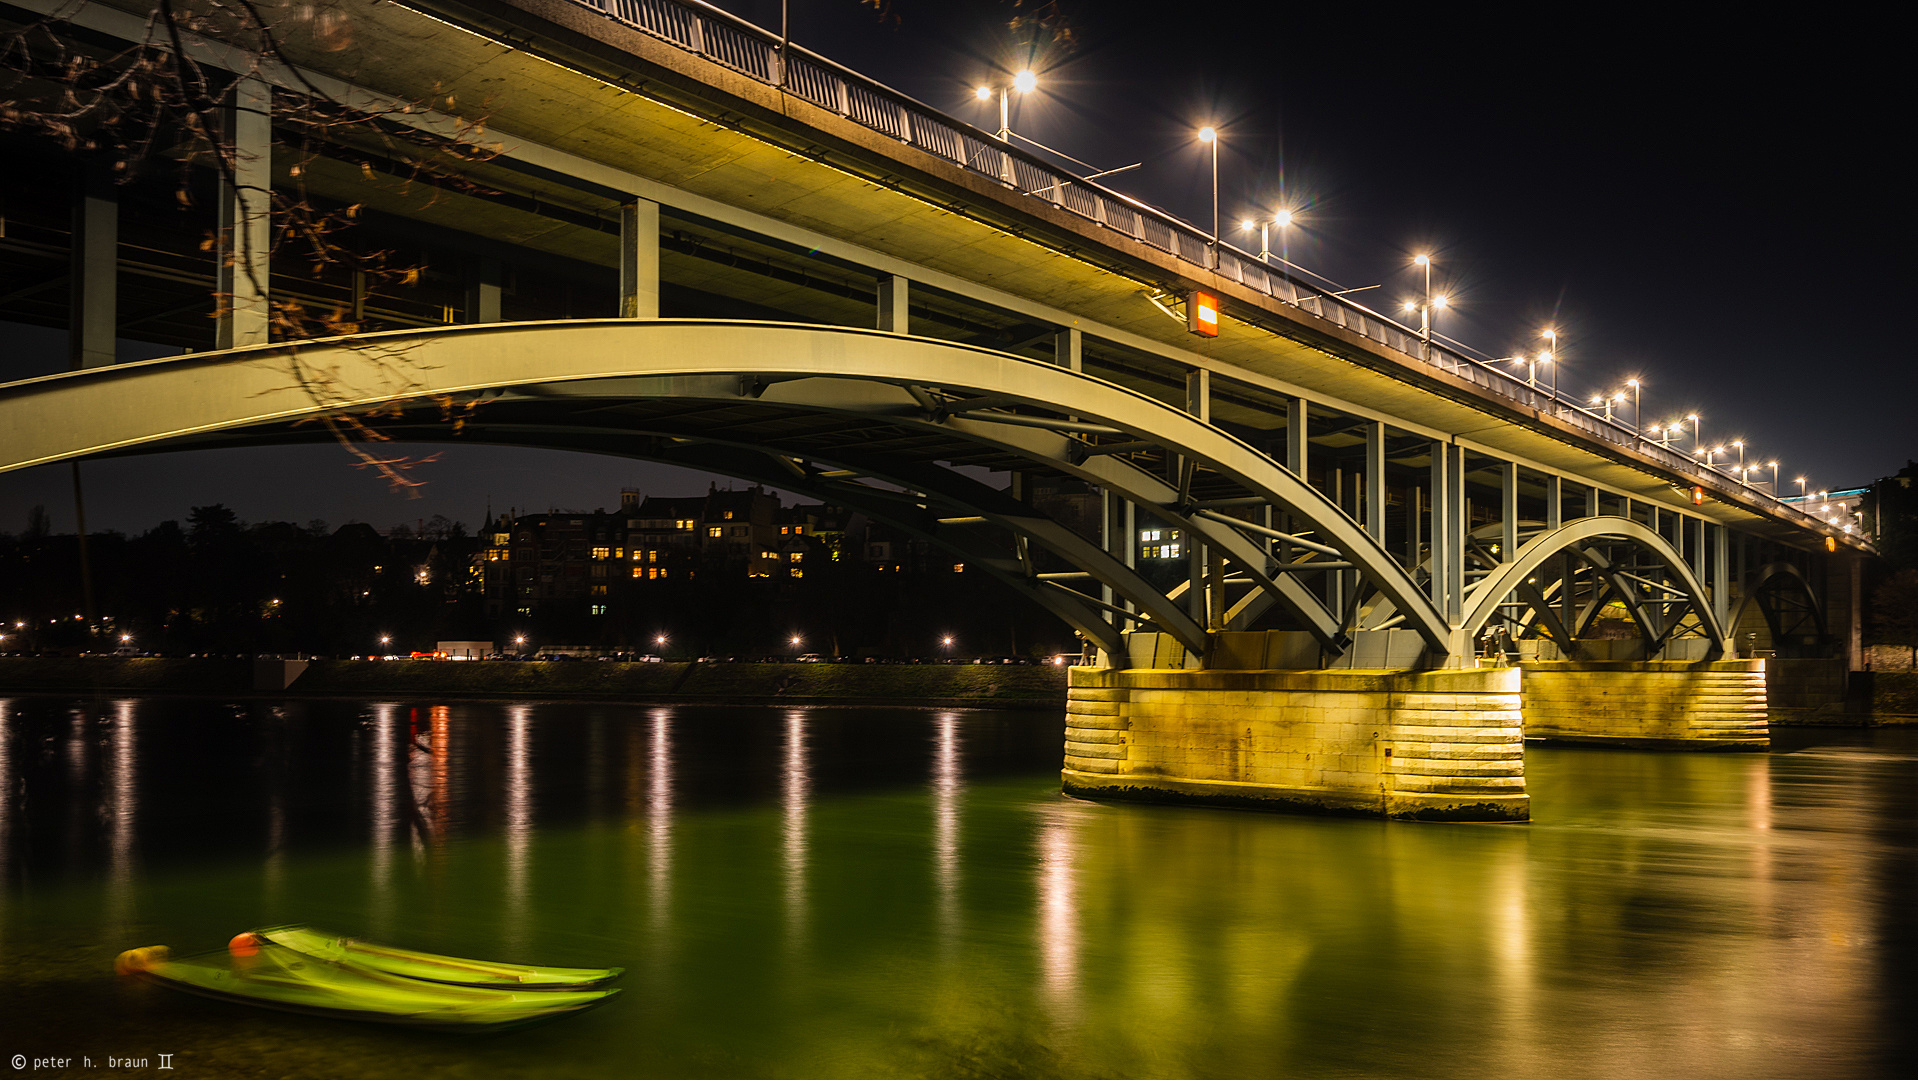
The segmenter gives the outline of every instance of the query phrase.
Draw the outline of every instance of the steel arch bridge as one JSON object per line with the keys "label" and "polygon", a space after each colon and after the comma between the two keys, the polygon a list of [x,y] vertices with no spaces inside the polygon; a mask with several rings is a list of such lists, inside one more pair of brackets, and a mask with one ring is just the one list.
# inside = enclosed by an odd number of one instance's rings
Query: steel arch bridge
{"label": "steel arch bridge", "polygon": [[[1428,663],[1461,662],[1482,628],[1495,623],[1570,643],[1611,605],[1622,605],[1652,655],[1677,635],[1703,636],[1716,656],[1729,644],[1698,578],[1661,535],[1627,518],[1591,517],[1554,529],[1530,527],[1517,551],[1493,552],[1478,534],[1452,532],[1467,554],[1467,584],[1444,605],[1435,600],[1429,565],[1405,566],[1369,531],[1300,475],[1216,424],[1138,392],[1050,363],[935,339],[848,328],[743,321],[606,319],[439,327],[197,354],[67,373],[0,386],[0,428],[10,432],[0,471],[96,455],[326,439],[314,418],[379,412],[378,428],[399,438],[464,440],[587,451],[664,461],[751,479],[865,512],[937,544],[1033,598],[1123,665],[1127,628],[1157,629],[1204,656],[1209,630],[1246,629],[1273,608],[1337,657],[1362,630],[1409,629],[1422,638]],[[1071,477],[1185,532],[1214,568],[1169,591],[1153,584],[1112,537],[1083,537],[1011,490],[984,484],[967,467]],[[458,429],[438,417],[447,402],[475,406]]]}

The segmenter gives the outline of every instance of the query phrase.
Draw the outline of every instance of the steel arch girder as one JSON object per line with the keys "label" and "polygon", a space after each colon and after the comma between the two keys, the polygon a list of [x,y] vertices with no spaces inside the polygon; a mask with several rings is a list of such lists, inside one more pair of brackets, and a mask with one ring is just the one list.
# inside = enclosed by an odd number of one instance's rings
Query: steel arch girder
{"label": "steel arch girder", "polygon": [[[1714,618],[1703,587],[1680,556],[1658,533],[1631,519],[1611,515],[1579,519],[1538,535],[1521,546],[1513,561],[1502,565],[1498,571],[1480,582],[1480,591],[1468,607],[1461,628],[1469,638],[1477,635],[1496,609],[1499,602],[1545,562],[1569,549],[1582,558],[1588,558],[1581,546],[1591,539],[1606,538],[1632,542],[1655,555],[1681,584],[1712,644],[1712,655],[1725,655],[1730,647],[1724,628]],[[1592,564],[1601,573],[1608,568]]]}
{"label": "steel arch girder", "polygon": [[[1775,577],[1787,578],[1795,582],[1805,597],[1809,609],[1813,612],[1816,625],[1821,636],[1827,632],[1825,611],[1802,571],[1795,565],[1783,562],[1773,562],[1760,567],[1755,573],[1753,582],[1744,589],[1738,604],[1727,619],[1727,633],[1733,633],[1740,624],[1748,607],[1756,601],[1762,589]],[[1769,624],[1768,613],[1768,628],[1776,636],[1779,632],[1777,627]],[[1761,603],[1761,611],[1765,610]]]}
{"label": "steel arch girder", "polygon": [[[198,354],[89,369],[0,386],[0,425],[16,433],[0,471],[219,431],[367,410],[401,400],[482,394],[504,387],[628,378],[834,379],[893,389],[870,402],[888,408],[906,386],[964,387],[968,393],[1091,418],[1187,457],[1297,515],[1400,606],[1430,644],[1446,647],[1450,631],[1436,609],[1373,539],[1309,485],[1243,441],[1184,412],[1123,387],[1043,362],[947,342],[876,331],[745,321],[604,319],[440,327]],[[1211,527],[1198,528],[1258,578],[1266,578],[1264,562]],[[934,425],[917,406],[899,408],[895,420]],[[935,425],[960,434],[967,420]]]}

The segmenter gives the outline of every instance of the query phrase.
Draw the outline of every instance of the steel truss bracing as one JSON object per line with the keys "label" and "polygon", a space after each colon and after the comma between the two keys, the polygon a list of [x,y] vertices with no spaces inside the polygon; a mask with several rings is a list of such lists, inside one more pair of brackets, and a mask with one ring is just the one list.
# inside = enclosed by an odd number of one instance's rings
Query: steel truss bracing
{"label": "steel truss bracing", "polygon": [[1776,562],[1760,566],[1743,585],[1742,593],[1726,622],[1727,633],[1735,633],[1751,607],[1757,607],[1770,634],[1774,649],[1784,656],[1787,643],[1796,640],[1822,640],[1827,632],[1824,609],[1810,583],[1800,568],[1790,563]]}
{"label": "steel truss bracing", "polygon": [[1729,655],[1730,641],[1704,586],[1680,553],[1649,527],[1625,517],[1600,516],[1580,519],[1551,530],[1529,522],[1516,531],[1524,540],[1505,562],[1489,550],[1478,530],[1467,538],[1468,565],[1473,565],[1478,579],[1467,587],[1465,616],[1459,628],[1471,639],[1487,629],[1504,628],[1511,639],[1547,637],[1573,658],[1580,656],[1579,640],[1591,638],[1601,618],[1621,616],[1644,643],[1644,658],[1656,659],[1674,639],[1705,638],[1707,659]]}
{"label": "steel truss bracing", "polygon": [[[1344,648],[1357,606],[1327,603],[1338,592],[1307,580],[1350,572],[1406,614],[1403,622],[1443,652],[1450,630],[1431,601],[1359,525],[1296,474],[1198,415],[1060,366],[956,344],[883,332],[742,322],[578,320],[408,331],[174,358],[32,380],[0,388],[0,412],[15,432],[7,469],[106,452],[311,438],[296,422],[316,416],[390,409],[397,400],[477,401],[459,437],[702,462],[860,508],[905,527],[1020,587],[1116,656],[1120,626],[1142,622],[1203,653],[1207,615],[1148,583],[1123,555],[1066,529],[1013,492],[998,491],[957,470],[965,464],[1076,479],[1182,530],[1230,569],[1213,579],[1221,601],[1228,580],[1282,609],[1335,654]],[[321,387],[289,377],[293,362],[329,374]],[[1262,524],[1266,506],[1293,523],[1289,534]],[[1116,604],[1068,586],[1069,580],[1109,589]],[[1044,552],[1069,570],[1049,575],[1034,552]]]}

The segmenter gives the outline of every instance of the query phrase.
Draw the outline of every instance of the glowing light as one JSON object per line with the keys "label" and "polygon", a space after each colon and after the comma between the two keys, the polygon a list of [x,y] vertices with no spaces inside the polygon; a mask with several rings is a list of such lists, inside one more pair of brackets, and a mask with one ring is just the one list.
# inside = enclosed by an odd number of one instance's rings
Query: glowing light
{"label": "glowing light", "polygon": [[1414,264],[1420,266],[1427,266],[1431,261],[1428,255],[1421,254],[1414,257]]}
{"label": "glowing light", "polygon": [[1241,229],[1244,231],[1250,231],[1256,227],[1256,223],[1249,219],[1241,220]]}
{"label": "glowing light", "polygon": [[1022,70],[1014,76],[1014,86],[1020,93],[1028,93],[1036,89],[1036,76],[1031,70]]}
{"label": "glowing light", "polygon": [[1448,305],[1449,301],[1447,296],[1441,294],[1433,298],[1432,302],[1434,307],[1442,309]]}
{"label": "glowing light", "polygon": [[1288,210],[1282,210],[1277,212],[1274,219],[1275,224],[1282,226],[1286,226],[1291,224],[1293,220],[1293,214]]}
{"label": "glowing light", "polygon": [[986,100],[990,100],[992,91],[989,88],[982,86],[975,88],[974,92],[977,99],[982,101]]}
{"label": "glowing light", "polygon": [[1206,126],[1201,128],[1198,133],[1198,140],[1205,143],[1211,143],[1215,141],[1217,137],[1217,132],[1215,128],[1210,126]]}

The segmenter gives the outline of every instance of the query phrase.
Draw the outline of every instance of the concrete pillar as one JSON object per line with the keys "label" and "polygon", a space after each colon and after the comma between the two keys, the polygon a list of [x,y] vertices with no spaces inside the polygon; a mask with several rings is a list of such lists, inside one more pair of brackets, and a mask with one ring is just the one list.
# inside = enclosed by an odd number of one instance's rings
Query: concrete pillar
{"label": "concrete pillar", "polygon": [[1586,488],[1586,495],[1584,517],[1598,517],[1600,510],[1600,491],[1594,486]]}
{"label": "concrete pillar", "polygon": [[[1187,609],[1191,618],[1201,626],[1208,626],[1210,615],[1208,566],[1210,561],[1208,552],[1196,535],[1189,535],[1186,547],[1188,574]],[[1186,377],[1186,411],[1204,422],[1209,422],[1210,402],[1210,371],[1203,369],[1188,370]],[[1190,464],[1181,461],[1181,477]]]}
{"label": "concrete pillar", "polygon": [[[1712,524],[1705,526],[1709,531],[1712,544],[1710,589],[1713,613],[1729,635],[1733,628],[1725,625],[1731,614],[1731,591],[1729,585],[1729,550],[1728,539],[1729,529],[1722,525]],[[1738,648],[1734,641],[1734,649]]]}
{"label": "concrete pillar", "polygon": [[1430,481],[1431,501],[1428,567],[1430,575],[1429,585],[1431,598],[1442,615],[1448,609],[1447,596],[1449,586],[1446,576],[1450,563],[1448,550],[1453,531],[1448,516],[1452,505],[1449,495],[1449,455],[1445,442],[1433,441],[1430,453]]}
{"label": "concrete pillar", "polygon": [[1075,372],[1083,372],[1083,351],[1082,332],[1074,328],[1064,328],[1055,333],[1055,362],[1060,366]]}
{"label": "concrete pillar", "polygon": [[888,275],[880,279],[878,287],[878,302],[877,328],[883,331],[901,334],[909,334],[909,280],[899,275]]}
{"label": "concrete pillar", "polygon": [[1385,471],[1385,424],[1374,421],[1366,423],[1366,457],[1363,483],[1364,523],[1367,533],[1382,544],[1385,537],[1385,514],[1386,494]]}
{"label": "concrete pillar", "polygon": [[1309,440],[1309,407],[1305,399],[1295,397],[1287,401],[1286,468],[1304,480],[1306,474]]}
{"label": "concrete pillar", "polygon": [[271,192],[271,88],[255,78],[244,78],[235,86],[233,97],[224,110],[225,136],[232,150],[231,176],[222,178],[218,210],[218,229],[222,241],[216,287],[223,300],[216,323],[216,348],[227,349],[267,343],[269,339],[269,255],[272,239]]}
{"label": "concrete pillar", "polygon": [[1463,595],[1465,583],[1464,561],[1465,535],[1469,528],[1464,476],[1464,448],[1447,444],[1448,499],[1452,505],[1447,518],[1453,531],[1448,541],[1448,560],[1447,577],[1449,585],[1448,605],[1445,611],[1447,619],[1455,625],[1463,616]]}
{"label": "concrete pillar", "polygon": [[1557,529],[1563,525],[1562,491],[1562,479],[1555,475],[1547,477],[1545,481],[1545,495],[1547,506],[1546,524],[1549,529]]}
{"label": "concrete pillar", "polygon": [[636,199],[621,205],[620,215],[620,318],[657,319],[660,312],[660,209],[658,203]]}
{"label": "concrete pillar", "polygon": [[1501,490],[1501,546],[1499,556],[1501,563],[1513,562],[1518,545],[1518,469],[1515,462],[1503,462],[1500,468]]}
{"label": "concrete pillar", "polygon": [[502,322],[503,266],[497,258],[481,258],[474,261],[467,287],[466,304],[466,321],[471,324]]}
{"label": "concrete pillar", "polygon": [[116,361],[118,222],[117,193],[105,165],[90,160],[82,162],[74,194],[69,269],[69,304],[68,335],[70,367],[75,370],[112,364]]}

